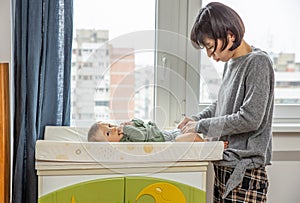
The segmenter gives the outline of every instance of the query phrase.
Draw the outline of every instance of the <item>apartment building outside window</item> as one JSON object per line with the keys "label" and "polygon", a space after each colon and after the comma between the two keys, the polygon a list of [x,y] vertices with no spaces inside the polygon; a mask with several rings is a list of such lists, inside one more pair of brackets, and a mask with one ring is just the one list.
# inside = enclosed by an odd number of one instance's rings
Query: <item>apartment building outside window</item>
{"label": "apartment building outside window", "polygon": [[72,62],[72,96],[71,94],[72,105],[71,110],[73,126],[84,127],[90,126],[94,121],[104,120],[114,122],[120,122],[127,121],[132,118],[137,117],[146,120],[152,120],[152,116],[151,111],[153,107],[154,89],[153,90],[154,76],[154,37],[144,39],[150,42],[150,49],[145,50],[141,50],[133,45],[125,43],[132,41],[132,35],[137,32],[142,32],[145,30],[155,30],[155,0],[145,1],[134,0],[130,1],[113,0],[109,1],[102,0],[98,1],[87,0],[86,1],[74,0],[74,34]]}

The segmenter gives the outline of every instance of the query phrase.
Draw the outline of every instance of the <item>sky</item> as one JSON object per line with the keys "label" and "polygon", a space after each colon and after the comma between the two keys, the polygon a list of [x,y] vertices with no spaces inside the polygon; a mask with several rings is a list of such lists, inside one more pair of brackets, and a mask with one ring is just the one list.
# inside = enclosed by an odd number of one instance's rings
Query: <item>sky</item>
{"label": "sky", "polygon": [[126,1],[122,0],[74,0],[74,10],[75,22],[78,27],[83,28],[108,29],[110,33],[110,40],[121,35],[136,31],[154,29],[155,27],[155,0],[130,0]]}
{"label": "sky", "polygon": [[[300,11],[299,13],[300,4],[300,0],[237,0],[220,0],[220,1],[236,10],[242,18],[246,27],[245,40],[250,44],[268,51],[273,50],[277,53],[283,52],[290,53],[296,53],[296,61],[300,63],[300,28],[298,20],[300,19]],[[74,24],[78,28],[101,29],[105,29],[109,30],[110,39],[129,33],[136,31],[147,30],[153,30],[155,22],[155,0],[130,0],[126,1],[122,0],[74,0]],[[203,6],[211,1],[203,0]]]}
{"label": "sky", "polygon": [[[114,42],[120,40],[126,42],[128,34],[134,32],[148,30],[155,30],[155,0],[126,0],[128,1],[120,0],[74,0],[74,28],[99,29],[109,30],[109,41],[113,40]],[[135,64],[147,65],[154,66],[154,57],[153,50],[144,50],[135,54]],[[153,48],[154,46],[154,38],[153,40]]]}

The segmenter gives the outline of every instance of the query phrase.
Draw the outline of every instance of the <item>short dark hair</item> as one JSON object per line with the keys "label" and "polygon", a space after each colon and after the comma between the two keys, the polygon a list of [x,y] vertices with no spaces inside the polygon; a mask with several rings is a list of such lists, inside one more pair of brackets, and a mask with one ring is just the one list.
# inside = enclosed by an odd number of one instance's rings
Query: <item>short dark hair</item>
{"label": "short dark hair", "polygon": [[96,123],[93,124],[90,128],[88,132],[88,141],[93,141],[93,138],[96,137],[98,129],[99,129],[99,125],[97,121]]}
{"label": "short dark hair", "polygon": [[228,41],[227,37],[229,31],[235,36],[235,40],[232,46],[229,50],[231,51],[237,48],[241,43],[245,32],[245,28],[242,20],[240,16],[231,8],[221,3],[217,2],[211,2],[201,9],[200,10],[192,29],[190,37],[192,42],[193,46],[198,49],[200,48],[204,48],[204,41],[203,41],[205,37],[215,40],[215,44],[213,52],[215,52],[217,45],[218,45],[217,40],[220,39],[223,43],[221,50],[223,51],[228,45]]}

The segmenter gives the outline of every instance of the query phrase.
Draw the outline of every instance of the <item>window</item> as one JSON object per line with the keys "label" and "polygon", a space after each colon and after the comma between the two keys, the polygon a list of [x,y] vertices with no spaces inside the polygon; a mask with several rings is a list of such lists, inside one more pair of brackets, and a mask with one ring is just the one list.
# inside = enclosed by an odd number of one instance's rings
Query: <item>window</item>
{"label": "window", "polygon": [[[275,72],[275,111],[274,115],[275,119],[281,122],[286,118],[289,122],[293,122],[300,118],[299,114],[300,98],[300,41],[299,39],[300,29],[296,26],[300,17],[298,9],[300,6],[300,2],[296,0],[288,0],[284,1],[276,0],[268,0],[262,1],[258,0],[248,1],[222,0],[221,2],[231,7],[237,11],[243,20],[246,28],[245,40],[252,45],[260,48],[268,52],[273,60]],[[206,57],[205,52],[202,57],[201,66],[201,70],[208,68],[215,71],[217,73],[213,79],[205,74],[205,80],[200,82],[200,103],[204,103],[216,99],[215,91],[210,91],[209,87],[218,86],[220,83],[223,64],[214,62]],[[202,3],[203,6],[211,2],[207,0],[203,0]],[[292,110],[286,110],[290,108]]]}
{"label": "window", "polygon": [[72,90],[71,125],[82,126],[87,127],[97,120],[104,120],[120,122],[127,121],[133,117],[137,117],[146,120],[152,120],[154,100],[154,50],[155,42],[154,38],[155,24],[155,0],[149,0],[145,1],[135,0],[126,1],[120,0],[74,0],[74,36],[72,56]]}
{"label": "window", "polygon": [[[162,109],[161,114],[158,110],[158,119],[163,118],[159,123],[166,121],[168,126],[174,126],[177,122],[181,120],[183,115],[190,115],[203,109],[207,104],[216,99],[219,87],[221,83],[224,64],[220,62],[216,63],[209,59],[204,51],[199,51],[190,46],[189,33],[200,8],[211,1],[205,0],[188,0],[184,1],[174,0],[166,0],[162,1],[158,1],[158,29],[169,31],[167,35],[159,30],[157,39],[158,49],[157,59],[158,71],[157,84],[158,88],[157,93],[156,109]],[[244,21],[246,28],[245,38],[247,42],[254,46],[258,47],[269,52],[274,62],[276,84],[275,91],[275,101],[274,122],[300,122],[300,102],[299,104],[300,90],[298,85],[300,78],[299,71],[300,51],[300,42],[298,36],[300,31],[296,25],[299,18],[299,12],[297,12],[300,2],[295,0],[279,1],[265,0],[267,1],[248,1],[222,0],[220,1],[232,7],[240,14]]]}
{"label": "window", "polygon": [[[252,45],[260,48],[268,52],[273,60],[276,78],[275,100],[276,104],[300,104],[300,90],[299,86],[300,78],[300,42],[298,37],[300,30],[295,26],[300,15],[297,8],[300,6],[300,2],[295,0],[280,1],[268,0],[263,1],[257,0],[251,1],[251,3],[246,3],[241,1],[227,0],[220,1],[221,2],[235,9],[243,19],[246,29],[245,40]],[[222,69],[218,63],[210,62],[217,72],[221,73]],[[200,101],[203,101],[215,99],[215,95],[211,95],[211,99],[204,95],[202,95]],[[207,4],[211,1],[203,0],[203,5]],[[205,81],[210,84],[212,81]]]}
{"label": "window", "polygon": [[105,106],[103,107],[107,106],[108,108],[109,104],[109,101],[95,101],[95,106]]}
{"label": "window", "polygon": [[[203,106],[217,98],[218,89],[221,83],[223,64],[214,62],[207,57],[205,52],[193,49],[188,36],[200,8],[211,1],[205,0],[149,0],[145,1],[133,0],[128,1],[116,0],[107,1],[85,0],[74,0],[74,35],[72,65],[72,78],[77,79],[72,81],[72,118],[73,125],[89,124],[99,119],[122,121],[134,117],[150,120],[154,120],[162,127],[173,127],[181,120],[184,115],[190,115],[200,110]],[[250,1],[220,0],[235,9],[241,16],[244,21],[246,29],[245,40],[253,45],[269,52],[274,63],[276,83],[275,96],[276,103],[274,116],[277,121],[299,122],[300,117],[300,45],[298,23],[300,2],[296,0],[278,1],[280,0]],[[101,101],[100,105],[97,101]]]}

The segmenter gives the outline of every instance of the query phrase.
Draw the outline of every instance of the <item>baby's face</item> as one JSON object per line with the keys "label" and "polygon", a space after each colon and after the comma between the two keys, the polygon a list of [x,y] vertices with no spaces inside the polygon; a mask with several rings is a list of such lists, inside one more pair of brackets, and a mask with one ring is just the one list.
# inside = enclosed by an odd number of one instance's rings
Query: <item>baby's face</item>
{"label": "baby's face", "polygon": [[96,141],[104,141],[115,142],[119,142],[120,140],[123,136],[122,129],[119,128],[115,125],[114,125],[107,123],[104,122],[100,122],[98,123],[99,127],[96,139]]}

